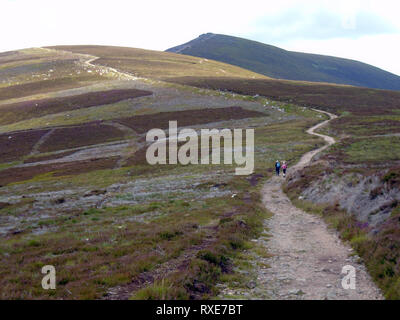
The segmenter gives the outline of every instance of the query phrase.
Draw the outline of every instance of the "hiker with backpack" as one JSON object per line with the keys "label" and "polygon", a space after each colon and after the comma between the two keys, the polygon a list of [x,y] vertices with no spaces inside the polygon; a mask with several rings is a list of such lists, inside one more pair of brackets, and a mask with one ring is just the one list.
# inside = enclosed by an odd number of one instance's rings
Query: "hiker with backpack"
{"label": "hiker with backpack", "polygon": [[283,177],[286,177],[287,164],[286,161],[283,161],[282,168],[283,173]]}
{"label": "hiker with backpack", "polygon": [[278,159],[275,164],[276,174],[278,176],[280,175],[280,171],[281,165]]}

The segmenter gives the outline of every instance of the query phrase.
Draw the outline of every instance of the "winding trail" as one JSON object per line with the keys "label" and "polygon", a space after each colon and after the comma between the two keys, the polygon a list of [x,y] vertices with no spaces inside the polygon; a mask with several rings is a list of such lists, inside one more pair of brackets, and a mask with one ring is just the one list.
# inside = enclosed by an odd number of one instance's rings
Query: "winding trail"
{"label": "winding trail", "polygon": [[[274,176],[265,183],[262,190],[262,201],[266,208],[273,213],[272,217],[265,220],[264,225],[271,238],[259,238],[256,243],[272,256],[266,257],[260,257],[258,262],[260,266],[257,270],[257,286],[250,290],[250,297],[259,297],[258,292],[262,292],[262,298],[285,300],[321,299],[344,300],[366,300],[383,299],[382,295],[369,276],[363,264],[358,263],[358,256],[351,256],[352,250],[349,246],[341,242],[336,232],[328,228],[321,218],[307,213],[295,207],[282,190],[283,178]],[[292,173],[303,168],[309,164],[314,156],[336,142],[334,138],[314,132],[337,116],[330,113],[313,109],[316,111],[327,115],[331,118],[308,129],[307,133],[321,137],[326,141],[326,145],[318,149],[305,153],[297,164],[288,169]],[[98,72],[112,73],[124,80],[137,80],[137,77],[110,67],[93,64],[99,58],[94,56],[74,53],[74,55],[81,57],[81,64]],[[347,265],[352,265],[356,270],[356,290],[346,290],[342,288],[342,268]],[[126,292],[119,289],[109,294],[121,297],[119,292]],[[36,153],[41,144],[47,137],[43,137],[42,141],[34,148],[33,153]],[[43,50],[62,51],[44,47]]]}
{"label": "winding trail", "polygon": [[101,58],[99,57],[90,55],[80,54],[81,56],[85,57],[89,60],[85,60],[84,59],[83,64],[89,66],[87,67],[95,68],[97,71],[100,70],[107,73],[113,73],[126,80],[138,80],[139,78],[132,75],[126,72],[122,72],[114,68],[102,65],[97,65],[92,63]]}
{"label": "winding trail", "polygon": [[111,73],[116,75],[124,80],[138,80],[139,78],[132,75],[126,72],[120,71],[114,68],[102,65],[99,65],[92,63],[101,58],[99,57],[88,54],[79,53],[58,49],[54,49],[50,48],[40,47],[39,49],[49,52],[63,53],[79,57],[82,65],[91,69],[93,69],[97,72]]}
{"label": "winding trail", "polygon": [[[47,141],[50,136],[54,133],[55,129],[53,128],[52,128],[40,138],[32,148],[30,155],[31,156],[35,155],[40,154],[39,148]],[[29,131],[28,129],[27,131]]]}
{"label": "winding trail", "polygon": [[[328,299],[336,300],[383,299],[379,290],[372,281],[364,266],[358,262],[358,256],[348,256],[353,252],[350,247],[342,243],[335,231],[329,229],[321,218],[307,213],[295,207],[281,189],[283,178],[274,176],[262,188],[262,201],[266,208],[273,213],[273,216],[265,221],[265,227],[271,236],[270,238],[262,238],[257,241],[260,246],[265,248],[272,256],[260,259],[271,268],[259,268],[257,278],[258,290],[263,290],[267,299],[293,300],[302,299]],[[313,109],[317,111],[329,115],[330,119],[323,122],[306,131],[310,134],[321,137],[327,142],[325,146],[307,153],[303,155],[300,161],[289,169],[293,172],[301,169],[308,165],[316,154],[322,151],[335,142],[334,138],[314,132],[337,116],[327,112]],[[346,290],[342,288],[342,278],[346,275],[341,273],[342,267],[351,264],[356,270],[356,290]]]}

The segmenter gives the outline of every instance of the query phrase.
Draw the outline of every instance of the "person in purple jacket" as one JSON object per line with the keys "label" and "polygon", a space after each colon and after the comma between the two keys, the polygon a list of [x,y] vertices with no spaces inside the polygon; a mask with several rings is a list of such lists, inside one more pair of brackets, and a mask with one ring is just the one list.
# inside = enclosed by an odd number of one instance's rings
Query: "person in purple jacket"
{"label": "person in purple jacket", "polygon": [[283,161],[282,168],[283,173],[283,177],[286,177],[287,164],[286,161]]}

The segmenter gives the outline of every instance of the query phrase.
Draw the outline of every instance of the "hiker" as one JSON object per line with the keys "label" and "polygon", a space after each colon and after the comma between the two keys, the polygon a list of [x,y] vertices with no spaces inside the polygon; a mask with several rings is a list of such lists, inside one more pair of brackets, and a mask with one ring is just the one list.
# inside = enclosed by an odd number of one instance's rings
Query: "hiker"
{"label": "hiker", "polygon": [[283,173],[283,177],[286,177],[286,173],[287,167],[286,161],[283,161],[282,168]]}
{"label": "hiker", "polygon": [[276,174],[278,176],[280,175],[280,171],[281,165],[278,159],[275,164]]}

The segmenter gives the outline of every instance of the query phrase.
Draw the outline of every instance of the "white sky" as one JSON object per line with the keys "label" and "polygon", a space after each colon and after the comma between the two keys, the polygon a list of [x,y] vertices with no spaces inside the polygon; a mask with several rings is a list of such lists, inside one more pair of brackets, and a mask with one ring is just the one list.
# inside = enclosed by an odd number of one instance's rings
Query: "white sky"
{"label": "white sky", "polygon": [[0,52],[10,50],[38,46],[65,44],[95,44],[116,45],[159,50],[163,50],[188,41],[203,33],[210,32],[238,36],[278,46],[288,50],[325,54],[359,60],[400,75],[400,1],[378,0],[350,0],[344,1],[308,0],[240,0],[204,0],[200,1],[186,0],[167,0],[163,1],[147,0],[115,0],[109,1],[89,0],[0,0]]}

